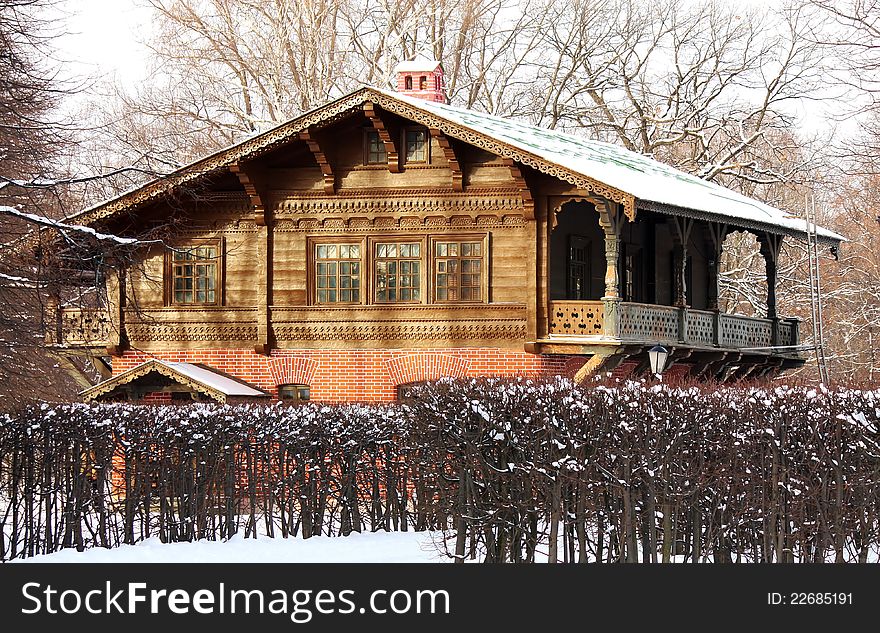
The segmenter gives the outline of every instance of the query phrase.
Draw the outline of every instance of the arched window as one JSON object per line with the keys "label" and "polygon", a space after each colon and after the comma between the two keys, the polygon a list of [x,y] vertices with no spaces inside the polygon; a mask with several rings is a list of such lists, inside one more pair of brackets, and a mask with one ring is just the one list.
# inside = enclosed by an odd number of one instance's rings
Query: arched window
{"label": "arched window", "polygon": [[404,86],[405,90],[412,90],[413,84],[412,77],[407,75],[404,79]]}
{"label": "arched window", "polygon": [[278,386],[279,399],[285,402],[304,402],[310,400],[310,388],[308,385],[300,384],[283,384]]}

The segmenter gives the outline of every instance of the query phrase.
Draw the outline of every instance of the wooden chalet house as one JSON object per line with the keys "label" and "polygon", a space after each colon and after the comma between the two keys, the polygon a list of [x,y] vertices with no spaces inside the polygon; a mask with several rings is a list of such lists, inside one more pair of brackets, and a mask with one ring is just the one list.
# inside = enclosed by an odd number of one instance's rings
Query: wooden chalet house
{"label": "wooden chalet house", "polygon": [[[805,221],[623,148],[447,105],[440,64],[415,62],[400,67],[397,91],[363,88],[125,194],[74,215],[68,220],[125,236],[174,217],[180,229],[167,246],[144,247],[141,260],[107,279],[110,304],[103,310],[60,309],[50,342],[57,352],[111,357],[106,380],[81,392],[84,399],[186,400],[208,398],[227,402],[259,398],[378,401],[395,399],[401,386],[443,376],[568,374],[581,378],[597,371],[639,372],[647,367],[646,350],[659,343],[672,350],[670,371],[725,379],[764,375],[800,365],[798,321],[776,314],[776,257],[785,236],[804,237]],[[756,234],[766,261],[768,314],[763,318],[721,313],[718,302],[719,261],[725,237],[732,230]],[[835,248],[843,238],[819,227],[818,239]]]}

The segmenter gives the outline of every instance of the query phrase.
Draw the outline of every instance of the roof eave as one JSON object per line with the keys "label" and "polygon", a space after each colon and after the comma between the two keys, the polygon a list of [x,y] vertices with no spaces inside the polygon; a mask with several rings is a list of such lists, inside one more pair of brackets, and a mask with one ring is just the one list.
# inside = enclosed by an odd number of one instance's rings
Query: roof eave
{"label": "roof eave", "polygon": [[[800,231],[794,228],[782,226],[776,224],[738,218],[722,214],[714,214],[706,211],[690,209],[686,207],[638,199],[636,204],[638,209],[642,209],[668,215],[672,215],[726,224],[738,228],[756,231],[764,231],[774,234],[783,235],[805,240],[807,236],[806,231]],[[843,236],[833,236],[817,232],[816,237],[819,243],[835,247],[848,240]]]}

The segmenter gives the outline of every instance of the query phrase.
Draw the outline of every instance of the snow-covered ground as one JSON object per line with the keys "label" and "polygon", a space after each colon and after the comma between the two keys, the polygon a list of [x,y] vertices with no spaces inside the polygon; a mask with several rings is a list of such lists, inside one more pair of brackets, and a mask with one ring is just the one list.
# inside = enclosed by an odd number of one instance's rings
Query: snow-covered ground
{"label": "snow-covered ground", "polygon": [[269,538],[247,539],[237,536],[226,542],[208,541],[163,544],[158,538],[152,538],[135,545],[126,545],[111,549],[95,548],[81,552],[71,549],[18,561],[31,563],[276,563],[405,563],[450,562],[435,544],[442,537],[439,532],[411,532],[397,532],[355,533],[345,537],[315,537],[305,540],[301,538]]}

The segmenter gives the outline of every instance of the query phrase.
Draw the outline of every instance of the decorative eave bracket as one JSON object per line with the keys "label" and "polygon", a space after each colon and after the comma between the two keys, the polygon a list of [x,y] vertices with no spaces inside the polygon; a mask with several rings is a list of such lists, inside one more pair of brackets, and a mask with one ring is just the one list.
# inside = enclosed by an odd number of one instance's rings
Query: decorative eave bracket
{"label": "decorative eave bracket", "polygon": [[393,138],[381,117],[375,107],[374,103],[368,101],[363,104],[363,109],[366,116],[371,123],[372,127],[378,134],[385,147],[388,164],[389,172],[398,174],[401,170],[399,156],[399,152]]}
{"label": "decorative eave bracket", "polygon": [[509,168],[511,176],[515,183],[523,200],[524,210],[524,216],[529,220],[535,220],[535,206],[533,197],[523,175],[522,171],[515,160],[508,158],[503,158],[503,164]]}
{"label": "decorative eave bracket", "polygon": [[460,163],[454,150],[447,136],[441,130],[434,128],[429,128],[430,136],[440,145],[452,173],[452,187],[455,192],[463,192],[463,175]]}
{"label": "decorative eave bracket", "polygon": [[266,215],[265,206],[254,182],[244,170],[240,163],[236,162],[229,166],[230,172],[236,175],[243,188],[248,196],[254,212],[254,221],[259,226],[266,226]]}
{"label": "decorative eave bracket", "polygon": [[305,142],[319,166],[322,172],[324,181],[324,193],[331,194],[335,193],[335,177],[331,166],[325,154],[322,150],[317,140],[313,138],[309,130],[304,130],[299,132],[299,138]]}

